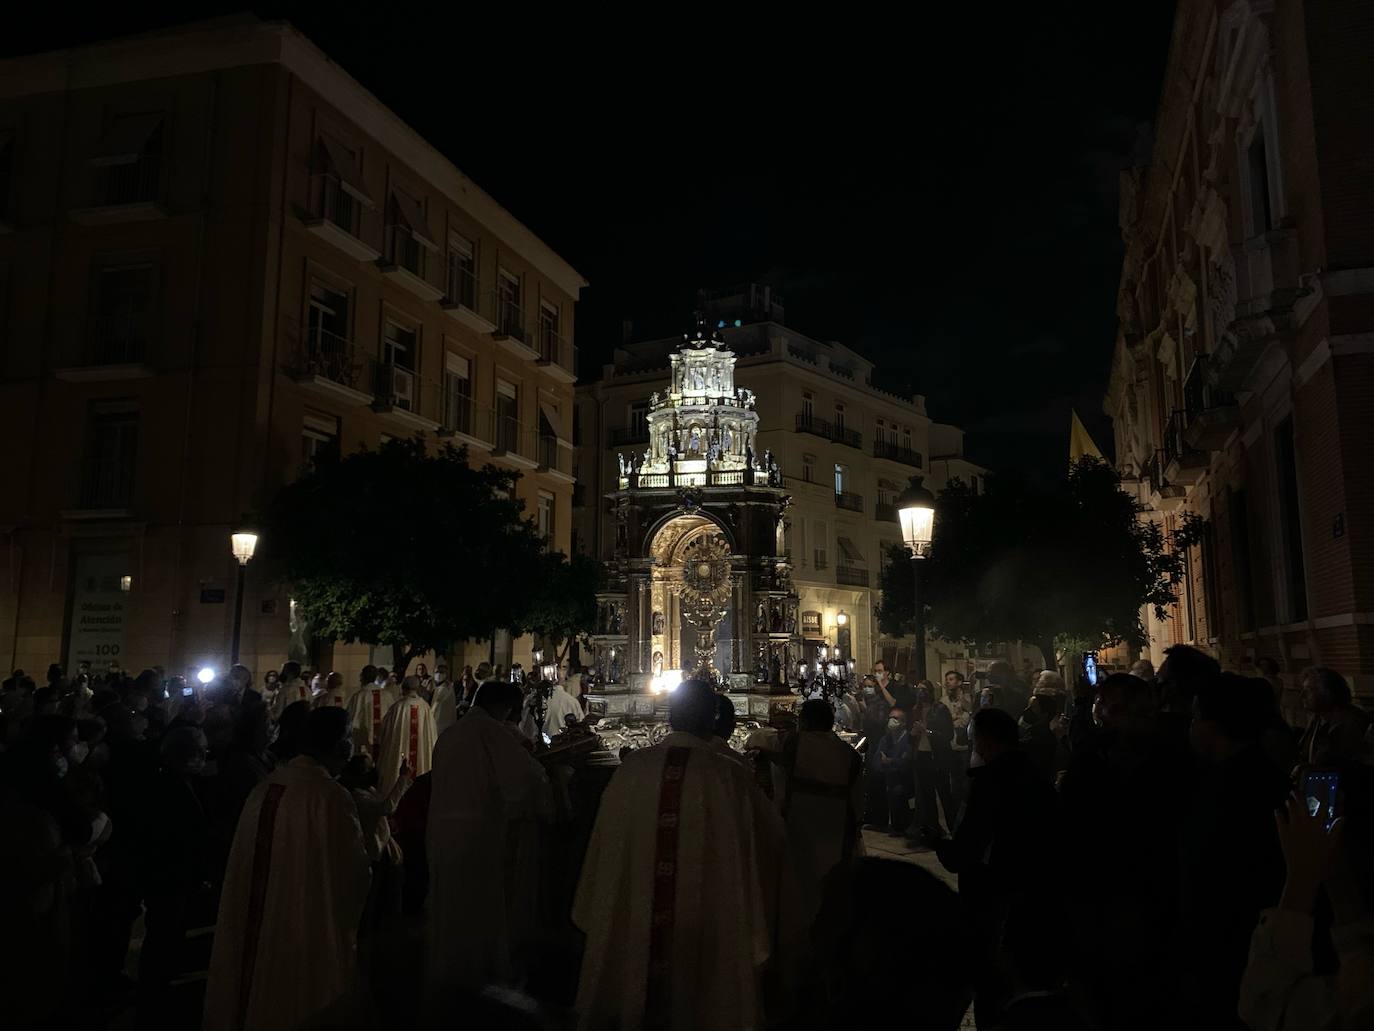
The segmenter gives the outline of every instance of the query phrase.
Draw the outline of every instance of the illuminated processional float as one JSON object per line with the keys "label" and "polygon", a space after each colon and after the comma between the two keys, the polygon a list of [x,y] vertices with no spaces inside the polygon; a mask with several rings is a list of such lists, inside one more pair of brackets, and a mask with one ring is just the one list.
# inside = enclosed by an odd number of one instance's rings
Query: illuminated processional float
{"label": "illuminated processional float", "polygon": [[797,599],[785,544],[785,514],[790,502],[775,458],[757,447],[758,416],[752,391],[734,386],[735,356],[716,332],[708,331],[699,317],[697,329],[671,357],[671,383],[649,398],[647,450],[619,455],[618,489],[608,496],[614,507],[616,537],[606,590],[599,594],[597,624],[591,636],[593,686],[589,700],[598,735],[608,747],[651,744],[664,736],[668,694],[681,679],[710,679],[735,702],[742,734],[797,700],[788,689],[801,658]]}

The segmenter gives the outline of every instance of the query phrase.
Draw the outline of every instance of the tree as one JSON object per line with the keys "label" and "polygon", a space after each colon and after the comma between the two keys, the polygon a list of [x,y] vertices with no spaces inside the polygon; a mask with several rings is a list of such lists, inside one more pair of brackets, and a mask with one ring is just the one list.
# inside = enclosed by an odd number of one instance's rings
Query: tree
{"label": "tree", "polygon": [[456,640],[489,638],[496,627],[519,627],[526,619],[533,587],[547,567],[542,545],[513,491],[518,475],[490,465],[469,467],[465,450],[446,445],[429,455],[422,439],[388,441],[375,451],[365,449],[340,460],[323,462],[275,494],[263,518],[262,551],[268,573],[289,585],[298,611],[318,636],[391,647],[398,676],[421,653],[446,650]]}
{"label": "tree", "polygon": [[568,558],[557,552],[544,555],[537,581],[529,599],[530,605],[520,629],[539,634],[546,648],[553,650],[556,661],[561,662],[577,633],[592,628],[596,617],[596,593],[603,583],[604,569],[599,561],[577,552]]}
{"label": "tree", "polygon": [[[1144,508],[1121,488],[1118,473],[1103,461],[1086,457],[1072,465],[1067,481],[1038,487],[1013,478],[990,477],[982,495],[956,480],[938,498],[934,538],[921,570],[923,595],[938,633],[948,639],[976,642],[1021,640],[1036,643],[1052,662],[1055,638],[1078,638],[1102,647],[1124,642],[1140,648],[1149,642],[1140,608],[1152,604],[1159,619],[1165,618],[1183,572],[1180,541],[1169,542],[1157,523],[1139,518]],[[902,633],[911,625],[913,610],[912,576],[905,550],[895,549],[882,573],[879,623],[885,633]]]}

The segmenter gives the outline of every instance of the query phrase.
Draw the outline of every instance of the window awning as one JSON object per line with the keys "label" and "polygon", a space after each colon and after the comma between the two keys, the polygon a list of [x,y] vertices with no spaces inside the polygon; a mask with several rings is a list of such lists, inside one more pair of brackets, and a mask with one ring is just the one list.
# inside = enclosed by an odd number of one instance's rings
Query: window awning
{"label": "window awning", "polygon": [[367,189],[355,154],[338,141],[327,135],[322,135],[321,140],[322,147],[331,170],[338,179],[341,187],[344,191],[371,208],[374,203]]}
{"label": "window awning", "polygon": [[159,113],[117,117],[102,140],[97,152],[91,159],[90,163],[95,166],[112,166],[136,163],[144,153],[151,139],[163,123],[163,115]]}
{"label": "window awning", "polygon": [[432,251],[439,251],[438,244],[429,237],[427,223],[422,204],[417,200],[408,196],[399,190],[393,190],[392,195],[397,211],[414,239],[423,246]]}
{"label": "window awning", "polygon": [[837,539],[840,550],[844,558],[849,564],[866,565],[866,559],[862,553],[849,538],[840,535]]}
{"label": "window awning", "polygon": [[558,414],[548,403],[541,401],[539,404],[542,420],[546,424],[547,428],[544,435],[550,435],[562,441],[563,438],[559,429],[559,423]]}

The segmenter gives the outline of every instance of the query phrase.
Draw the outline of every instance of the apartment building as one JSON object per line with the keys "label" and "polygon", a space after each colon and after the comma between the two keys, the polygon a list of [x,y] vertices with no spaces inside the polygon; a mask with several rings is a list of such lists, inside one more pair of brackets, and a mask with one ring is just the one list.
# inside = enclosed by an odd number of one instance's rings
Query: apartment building
{"label": "apartment building", "polygon": [[[873,363],[843,344],[812,339],[785,324],[783,303],[767,286],[752,284],[702,294],[702,308],[736,356],[735,385],[753,391],[759,420],[758,449],[776,460],[792,493],[787,544],[792,560],[792,577],[799,594],[804,661],[813,662],[819,645],[839,646],[864,669],[877,658],[902,653],[903,642],[881,640],[874,614],[881,570],[888,548],[901,543],[894,500],[916,474],[937,491],[956,476],[977,487],[986,471],[963,456],[963,431],[930,419],[922,396],[902,396],[875,385]],[[626,344],[618,349],[597,380],[578,385],[574,431],[578,457],[574,517],[578,548],[607,559],[613,554],[615,529],[606,495],[617,488],[618,455],[637,455],[647,447],[650,394],[663,391],[669,377],[669,355],[682,345],[678,337]],[[944,661],[964,656],[963,646],[931,641],[927,666],[938,671]]]}
{"label": "apartment building", "polygon": [[1127,247],[1118,296],[1119,327],[1105,409],[1113,418],[1118,466],[1156,521],[1171,531],[1190,526],[1195,542],[1186,549],[1188,572],[1168,621],[1150,620],[1152,659],[1180,641],[1211,650],[1229,667],[1242,669],[1261,656],[1278,660],[1291,687],[1303,667],[1322,663],[1354,677],[1357,691],[1374,692],[1374,487],[1368,458],[1374,414],[1374,192],[1367,161],[1374,111],[1368,87],[1368,56],[1374,35],[1366,4],[1185,0],[1179,2],[1150,165],[1122,177],[1121,225]]}
{"label": "apartment building", "polygon": [[[226,662],[237,575],[228,539],[277,489],[319,458],[407,435],[467,445],[472,461],[492,461],[523,473],[518,492],[553,548],[569,550],[572,489],[573,309],[584,281],[573,268],[291,26],[243,17],[0,62],[0,292],[5,337],[0,377],[0,462],[7,490],[0,492],[0,651],[11,665],[38,671],[54,659],[177,669]],[[255,576],[250,562],[244,599],[243,660],[258,670],[292,655],[349,673],[368,660],[368,649],[313,641],[282,589]],[[491,646],[480,643],[455,659],[486,658]]]}

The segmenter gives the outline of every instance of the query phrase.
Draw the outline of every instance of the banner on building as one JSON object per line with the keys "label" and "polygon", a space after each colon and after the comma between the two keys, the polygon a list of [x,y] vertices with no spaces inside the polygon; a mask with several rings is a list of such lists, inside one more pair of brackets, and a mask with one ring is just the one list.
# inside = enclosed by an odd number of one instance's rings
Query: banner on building
{"label": "banner on building", "polygon": [[128,594],[123,588],[127,562],[125,556],[89,554],[77,556],[72,590],[67,670],[74,671],[82,661],[90,664],[93,670],[103,670],[111,662],[119,662],[122,666]]}

